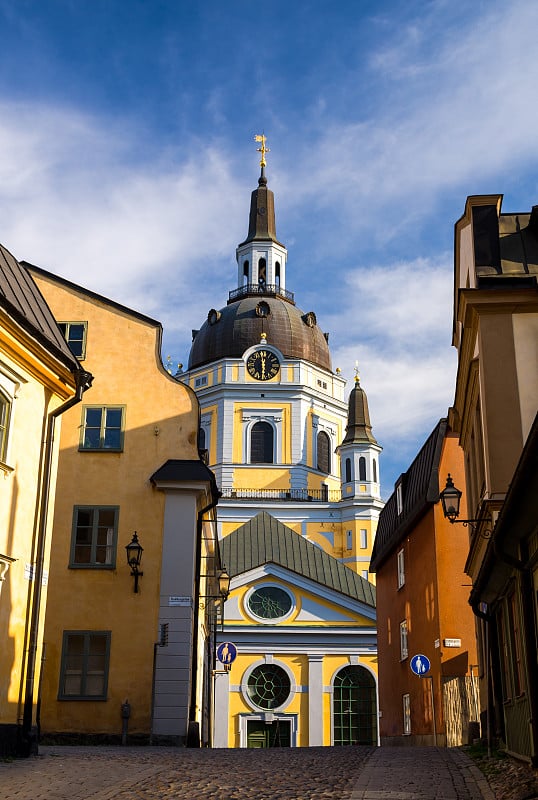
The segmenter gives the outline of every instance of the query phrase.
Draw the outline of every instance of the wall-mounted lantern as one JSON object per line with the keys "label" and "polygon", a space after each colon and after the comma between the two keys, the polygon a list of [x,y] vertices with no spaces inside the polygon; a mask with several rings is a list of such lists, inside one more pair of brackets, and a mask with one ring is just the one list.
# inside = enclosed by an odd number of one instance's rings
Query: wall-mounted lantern
{"label": "wall-mounted lantern", "polygon": [[134,592],[138,594],[138,578],[143,576],[143,572],[139,569],[142,557],[143,549],[138,540],[137,532],[135,530],[131,542],[126,547],[127,562],[131,570],[131,574],[134,578]]}

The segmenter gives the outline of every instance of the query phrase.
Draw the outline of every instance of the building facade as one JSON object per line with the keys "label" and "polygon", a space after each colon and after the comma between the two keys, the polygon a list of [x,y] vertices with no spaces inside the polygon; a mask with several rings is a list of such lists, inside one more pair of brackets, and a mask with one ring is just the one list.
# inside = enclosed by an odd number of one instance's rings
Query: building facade
{"label": "building facade", "polygon": [[456,481],[464,482],[463,456],[455,434],[450,429],[446,419],[441,419],[408,469],[399,479],[380,516],[371,567],[376,572],[380,703],[380,736],[382,745],[415,745],[454,746],[468,743],[478,735],[479,719],[478,675],[474,617],[468,602],[467,580],[464,570],[468,548],[468,535],[463,527],[453,525],[444,517],[440,501],[441,477],[450,473]]}
{"label": "building facade", "polygon": [[[238,653],[228,673],[216,676],[215,742],[220,746],[269,746],[274,742],[300,746],[377,740],[377,658],[375,640],[374,588],[370,582],[369,563],[381,502],[378,443],[372,433],[366,396],[358,379],[346,403],[344,379],[332,369],[327,337],[319,327],[315,313],[299,310],[287,282],[287,251],[276,235],[273,191],[268,189],[263,156],[260,179],[251,197],[248,236],[236,249],[237,283],[224,307],[210,309],[200,330],[194,332],[187,371],[179,377],[197,393],[201,408],[201,442],[221,491],[218,524],[225,566],[232,580],[220,642],[230,641]],[[335,733],[334,716],[327,712],[337,693],[341,708],[345,691],[349,691],[348,718],[354,720],[345,734]],[[280,695],[261,698],[257,692],[262,684],[272,685],[273,678],[283,687]],[[369,723],[359,723],[361,696]]]}
{"label": "building facade", "polygon": [[464,213],[455,225],[454,344],[458,352],[458,367],[452,424],[464,453],[466,481],[467,510],[472,521],[466,572],[471,576],[473,586],[470,601],[477,618],[481,672],[481,694],[483,713],[483,736],[503,742],[508,751],[538,763],[538,733],[537,566],[538,560],[536,470],[536,418],[538,403],[538,206],[529,213],[501,213],[502,195],[468,196]]}
{"label": "building facade", "polygon": [[[27,265],[78,358],[96,377],[86,402],[66,412],[62,429],[54,512],[48,600],[44,634],[45,659],[41,687],[41,729],[46,734],[97,736],[115,742],[127,730],[129,736],[178,743],[208,741],[210,722],[208,715],[214,622],[206,596],[216,594],[215,579],[218,568],[215,511],[218,494],[212,473],[200,459],[198,450],[199,406],[194,392],[174,379],[163,366],[160,358],[161,324],[36,267]],[[137,544],[141,546],[142,562],[137,564]]]}
{"label": "building facade", "polygon": [[69,349],[45,301],[33,280],[10,252],[0,245],[0,642],[0,755],[27,755],[35,749],[38,690],[41,679],[43,625],[49,575],[52,511],[57,469],[59,435],[61,418],[71,406],[80,401],[91,380]]}

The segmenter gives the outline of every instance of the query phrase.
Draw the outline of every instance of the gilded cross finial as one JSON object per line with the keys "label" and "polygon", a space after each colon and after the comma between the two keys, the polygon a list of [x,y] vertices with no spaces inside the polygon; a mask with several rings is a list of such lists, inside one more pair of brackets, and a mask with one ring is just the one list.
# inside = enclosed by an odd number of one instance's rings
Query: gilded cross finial
{"label": "gilded cross finial", "polygon": [[257,151],[261,153],[260,166],[262,168],[266,166],[266,161],[265,154],[271,151],[266,146],[266,138],[264,134],[260,135],[255,135],[254,138],[255,141],[261,143],[261,147],[257,148]]}

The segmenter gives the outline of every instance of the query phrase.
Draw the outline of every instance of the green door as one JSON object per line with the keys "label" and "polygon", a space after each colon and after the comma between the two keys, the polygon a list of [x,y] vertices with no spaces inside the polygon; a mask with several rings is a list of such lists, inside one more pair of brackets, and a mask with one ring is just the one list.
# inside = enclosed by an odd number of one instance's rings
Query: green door
{"label": "green door", "polygon": [[261,720],[247,720],[247,748],[291,747],[291,726],[290,721],[276,719],[271,723],[267,723]]}

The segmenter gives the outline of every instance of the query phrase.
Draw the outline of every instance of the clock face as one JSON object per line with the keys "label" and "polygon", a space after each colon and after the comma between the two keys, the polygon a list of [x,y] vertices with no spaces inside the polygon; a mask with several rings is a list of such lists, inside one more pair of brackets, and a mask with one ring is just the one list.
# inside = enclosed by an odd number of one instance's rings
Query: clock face
{"label": "clock face", "polygon": [[280,364],[276,355],[270,351],[266,350],[258,350],[249,356],[246,363],[248,372],[254,379],[262,381],[270,380],[276,376],[280,368]]}

